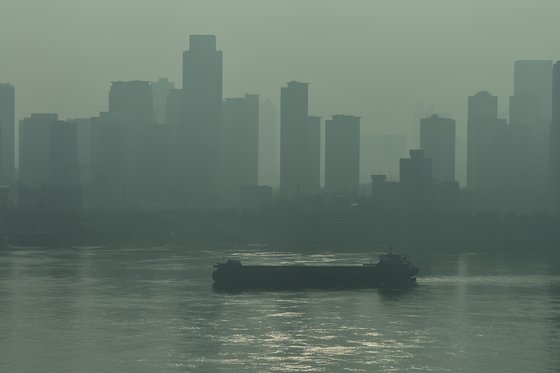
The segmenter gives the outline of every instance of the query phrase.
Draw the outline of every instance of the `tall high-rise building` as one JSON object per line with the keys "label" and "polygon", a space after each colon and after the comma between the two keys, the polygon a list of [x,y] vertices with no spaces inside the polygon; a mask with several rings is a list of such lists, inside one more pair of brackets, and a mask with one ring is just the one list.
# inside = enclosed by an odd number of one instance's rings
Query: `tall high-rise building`
{"label": "tall high-rise building", "polygon": [[50,124],[50,155],[49,159],[50,167],[50,183],[55,186],[66,189],[78,187],[81,183],[81,170],[78,163],[78,129],[75,123],[67,121],[57,121]]}
{"label": "tall high-rise building", "polygon": [[243,97],[239,98],[226,98],[223,103],[223,175],[224,177],[223,186],[225,194],[231,198],[238,199],[240,191],[242,187],[258,185],[258,161],[259,150],[258,146],[259,136],[259,95],[247,94]]}
{"label": "tall high-rise building", "polygon": [[58,120],[58,114],[33,114],[28,118],[23,119],[20,123],[19,151],[20,165],[19,191],[18,195],[20,207],[45,210],[78,209],[82,204],[82,198],[80,184],[80,169],[78,163],[77,140],[77,128],[75,123]]}
{"label": "tall high-rise building", "polygon": [[426,158],[432,159],[432,169],[434,179],[438,181],[455,181],[455,121],[452,119],[439,117],[435,114],[427,118],[421,119],[420,124],[420,147],[425,153]]}
{"label": "tall high-rise building", "polygon": [[165,110],[165,125],[174,128],[180,127],[184,127],[184,116],[183,111],[184,97],[182,89],[171,89],[168,93],[166,101]]}
{"label": "tall high-rise building", "polygon": [[144,209],[157,210],[169,207],[169,196],[168,198],[170,180],[169,169],[171,153],[170,148],[170,138],[171,132],[168,126],[157,124],[149,124],[145,129],[141,152],[139,159],[140,165],[139,169],[141,174],[141,205]]}
{"label": "tall high-rise building", "polygon": [[216,49],[216,37],[212,35],[190,35],[190,48],[183,53],[183,74],[184,126],[176,129],[175,134],[176,145],[179,159],[177,163],[180,168],[174,171],[179,177],[179,188],[183,197],[182,203],[196,207],[206,207],[215,203],[220,177],[220,154],[222,123],[222,67],[223,61],[222,52]]}
{"label": "tall high-rise building", "polygon": [[259,184],[279,187],[279,160],[280,136],[279,113],[277,108],[270,100],[266,100],[260,103],[259,114]]}
{"label": "tall high-rise building", "polygon": [[156,82],[151,83],[152,92],[153,100],[153,122],[159,124],[165,124],[165,115],[167,98],[169,93],[174,87],[174,83],[169,81],[167,78],[161,78]]}
{"label": "tall high-rise building", "polygon": [[168,182],[167,189],[168,201],[171,206],[175,206],[180,203],[184,204],[186,199],[184,195],[185,191],[186,175],[186,167],[184,163],[187,153],[185,147],[187,142],[184,119],[184,93],[182,89],[173,89],[168,92],[165,110],[165,126],[168,130],[170,135],[169,144],[169,158],[166,166],[168,174]]}
{"label": "tall high-rise building", "polygon": [[321,117],[317,116],[308,116],[305,137],[303,164],[304,168],[303,171],[306,176],[302,180],[300,191],[302,195],[310,195],[319,193],[321,185]]}
{"label": "tall high-rise building", "polygon": [[358,194],[359,190],[360,150],[360,118],[356,116],[342,115],[334,115],[331,120],[325,120],[325,191],[332,193],[341,193]]}
{"label": "tall high-rise building", "polygon": [[503,173],[496,170],[506,165],[499,164],[509,157],[511,146],[507,145],[510,138],[508,132],[508,127],[504,119],[499,119],[497,115],[498,109],[498,98],[487,92],[478,92],[477,94],[468,98],[467,156],[467,185],[469,189],[476,190],[494,190],[499,187],[495,184],[496,178],[502,179]]}
{"label": "tall high-rise building", "polygon": [[304,157],[305,149],[306,129],[308,122],[308,83],[294,82],[289,82],[286,86],[281,88],[280,137],[280,191],[282,195],[289,198],[305,192],[301,190],[301,186],[305,177],[302,158]]}
{"label": "tall high-rise building", "polygon": [[165,136],[165,128],[153,122],[154,114],[154,103],[151,82],[145,81],[130,81],[122,82],[112,82],[109,94],[109,113],[104,117],[109,118],[112,123],[119,121],[126,129],[126,140],[122,145],[125,150],[126,158],[124,173],[126,177],[126,200],[128,208],[148,208],[161,203],[153,201],[164,193],[155,190],[164,188],[160,174],[164,167],[166,160],[165,154],[169,147],[161,138]]}
{"label": "tall high-rise building", "polygon": [[511,160],[511,207],[513,211],[526,213],[542,210],[547,202],[546,194],[548,190],[547,176],[548,166],[548,153],[549,145],[545,141],[543,127],[538,124],[538,102],[535,96],[523,94],[510,96],[510,119],[512,147]]}
{"label": "tall high-rise building", "polygon": [[550,189],[552,200],[552,208],[555,213],[560,213],[560,61],[557,61],[554,65],[553,70],[552,109],[552,113],[550,137]]}
{"label": "tall high-rise building", "polygon": [[88,208],[103,210],[122,210],[130,207],[128,189],[130,178],[128,174],[129,157],[127,149],[128,127],[125,116],[105,112],[91,119],[91,128],[90,132],[91,140],[90,179],[91,186],[86,194],[86,204]]}
{"label": "tall high-rise building", "polygon": [[494,124],[498,118],[497,114],[498,110],[498,98],[485,91],[468,97],[467,145],[467,187],[472,190],[478,190],[487,188],[487,174],[488,150],[492,143],[488,136],[488,128]]}
{"label": "tall high-rise building", "polygon": [[90,184],[91,180],[91,128],[92,118],[77,118],[68,120],[68,122],[74,125],[77,131],[77,157],[80,170],[81,184],[85,186]]}
{"label": "tall high-rise building", "polygon": [[51,150],[51,126],[55,125],[58,121],[58,114],[31,114],[31,116],[20,121],[19,132],[19,184],[26,187],[33,188],[38,188],[51,185],[51,174],[50,170]]}
{"label": "tall high-rise building", "polygon": [[15,90],[13,85],[6,83],[0,84],[0,185],[13,183],[15,178]]}
{"label": "tall high-rise building", "polygon": [[552,61],[548,60],[520,60],[514,62],[514,96],[522,96],[526,95],[531,96],[537,101],[537,110],[539,117],[539,122],[534,124],[534,126],[545,126],[547,129],[550,124],[552,99],[551,101],[552,87]]}
{"label": "tall high-rise building", "polygon": [[146,81],[118,81],[112,82],[109,94],[109,113],[126,113],[131,116],[134,116],[134,121],[140,124],[149,124],[153,122],[153,103],[153,99],[151,83]]}
{"label": "tall high-rise building", "polygon": [[[498,98],[486,92],[478,92],[477,94],[468,98],[467,158],[467,186],[470,190],[479,192],[487,198],[484,203],[484,208],[502,211],[509,208],[511,192],[511,177],[512,131],[506,120],[497,118]],[[490,203],[495,204],[490,207]]]}
{"label": "tall high-rise building", "polygon": [[428,210],[432,204],[433,181],[432,168],[432,160],[424,157],[424,150],[410,150],[410,158],[400,158],[400,174],[399,181],[401,188],[403,207],[409,211],[420,212]]}
{"label": "tall high-rise building", "polygon": [[522,60],[514,62],[514,95],[510,97],[510,122],[512,133],[512,207],[516,210],[522,212],[530,212],[546,210],[549,172],[550,122],[551,118],[552,90],[552,62],[548,60]]}
{"label": "tall high-rise building", "polygon": [[304,83],[292,81],[288,83],[286,87],[281,87],[280,152],[280,191],[283,197],[288,198],[315,194],[319,192],[320,184],[320,117],[310,117],[308,113],[308,83]]}

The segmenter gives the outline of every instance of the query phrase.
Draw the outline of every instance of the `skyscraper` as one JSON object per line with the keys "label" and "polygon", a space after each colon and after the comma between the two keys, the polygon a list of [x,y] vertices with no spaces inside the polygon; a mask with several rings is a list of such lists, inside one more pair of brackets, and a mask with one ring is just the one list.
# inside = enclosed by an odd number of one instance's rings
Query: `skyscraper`
{"label": "skyscraper", "polygon": [[308,83],[291,81],[286,86],[281,88],[281,106],[280,169],[280,192],[284,198],[291,198],[319,193],[320,181],[320,118],[308,116]]}
{"label": "skyscraper", "polygon": [[306,175],[302,180],[300,191],[303,195],[312,195],[320,192],[321,180],[321,117],[317,116],[308,116],[305,136],[303,164],[303,175]]}
{"label": "skyscraper", "polygon": [[153,122],[153,99],[151,83],[146,81],[116,81],[112,82],[109,94],[109,112],[114,113],[124,113],[134,117],[133,120],[139,124],[148,124]]}
{"label": "skyscraper", "polygon": [[[470,190],[480,192],[486,197],[485,207],[502,210],[507,207],[511,191],[511,156],[512,152],[511,129],[506,120],[497,118],[498,98],[487,92],[478,92],[477,94],[468,98],[467,158],[467,186]],[[495,203],[494,207],[488,204]]]}
{"label": "skyscraper", "polygon": [[188,154],[185,148],[188,139],[184,120],[184,93],[182,89],[171,89],[168,94],[165,109],[165,126],[168,130],[170,135],[169,142],[169,155],[168,162],[166,166],[168,174],[168,183],[167,187],[168,201],[171,205],[185,204],[186,199],[185,193],[186,175],[186,166],[184,163]]}
{"label": "skyscraper", "polygon": [[129,158],[127,150],[128,126],[124,117],[115,113],[108,113],[104,112],[98,117],[91,118],[91,150],[90,173],[91,187],[86,197],[86,202],[89,208],[105,210],[121,210],[129,207],[128,188],[129,181],[128,170]]}
{"label": "skyscraper", "polygon": [[90,184],[91,180],[91,128],[92,118],[77,118],[68,120],[68,122],[74,125],[77,131],[77,156],[78,162],[81,172],[80,171],[81,184],[85,186]]}
{"label": "skyscraper", "polygon": [[325,191],[332,193],[341,193],[358,194],[359,190],[360,148],[360,118],[355,116],[341,115],[334,115],[331,120],[325,120]]}
{"label": "skyscraper", "polygon": [[401,188],[403,205],[406,210],[417,212],[427,211],[431,207],[432,201],[432,160],[424,157],[424,150],[409,150],[410,158],[400,158],[400,174],[399,181]]}
{"label": "skyscraper", "polygon": [[473,190],[492,190],[497,187],[494,182],[500,173],[496,174],[499,160],[504,159],[507,152],[509,158],[510,146],[505,146],[509,138],[507,132],[507,126],[504,120],[498,119],[497,115],[498,107],[498,98],[487,92],[478,92],[477,94],[468,98],[468,117],[467,140],[467,187]]}
{"label": "skyscraper", "polygon": [[164,127],[154,123],[154,103],[151,83],[147,81],[122,81],[112,83],[109,95],[109,111],[105,118],[109,118],[112,123],[119,121],[125,126],[126,136],[126,141],[120,145],[125,149],[126,159],[124,173],[126,177],[126,200],[129,208],[150,208],[156,204],[161,204],[157,199],[161,199],[163,184],[161,172],[165,170],[167,146],[165,141],[166,131]]}
{"label": "skyscraper", "polygon": [[183,106],[184,102],[183,91],[182,89],[171,89],[168,93],[166,101],[165,110],[165,125],[173,128],[180,127],[185,127],[184,122]]}
{"label": "skyscraper", "polygon": [[224,193],[232,198],[238,199],[241,187],[258,185],[258,172],[259,168],[258,164],[259,118],[259,95],[246,94],[243,98],[226,98],[223,103],[223,159]]}
{"label": "skyscraper", "polygon": [[259,184],[264,185],[279,187],[279,154],[280,134],[279,115],[277,107],[268,99],[261,103],[259,110]]}
{"label": "skyscraper", "polygon": [[551,138],[550,147],[550,189],[552,197],[552,204],[554,212],[560,213],[560,61],[558,61],[554,64],[553,71],[553,86],[552,95],[553,99],[552,104],[552,116],[550,138]]}
{"label": "skyscraper", "polygon": [[185,198],[182,202],[195,207],[206,207],[215,203],[220,175],[220,153],[222,122],[222,52],[216,49],[216,37],[212,35],[190,35],[190,49],[183,53],[184,127],[179,127],[175,133],[176,145],[179,151],[179,169],[174,171],[179,175],[179,188]]}
{"label": "skyscraper", "polygon": [[435,114],[427,118],[421,119],[420,124],[420,147],[425,153],[425,157],[432,160],[433,176],[437,181],[455,181],[455,120],[441,117]]}
{"label": "skyscraper", "polygon": [[552,73],[552,61],[548,60],[520,60],[514,62],[514,96],[521,96],[525,95],[532,96],[537,102],[537,109],[539,122],[534,124],[534,126],[545,126],[547,129],[550,124],[552,99],[551,101],[552,85],[551,79]]}
{"label": "skyscraper", "polygon": [[61,188],[68,189],[75,188],[81,184],[80,175],[80,170],[78,162],[78,129],[75,123],[67,121],[56,121],[50,124],[50,152],[49,156],[50,170],[50,184]]}
{"label": "skyscraper", "polygon": [[20,121],[19,152],[19,184],[29,188],[39,188],[51,185],[51,174],[50,170],[51,164],[51,143],[50,139],[52,126],[58,122],[58,114],[31,114],[31,116]]}
{"label": "skyscraper", "polygon": [[10,184],[14,182],[15,170],[15,90],[13,85],[6,83],[0,84],[0,185],[5,184]]}
{"label": "skyscraper", "polygon": [[467,148],[467,187],[472,190],[477,190],[484,189],[487,185],[487,164],[488,150],[491,145],[488,135],[488,128],[497,120],[498,98],[485,91],[468,97]]}
{"label": "skyscraper", "polygon": [[545,60],[523,60],[514,62],[514,95],[510,97],[510,122],[512,133],[512,207],[521,212],[528,212],[543,211],[546,207],[547,200],[546,195],[548,190],[550,133],[552,81],[552,62]]}
{"label": "skyscraper", "polygon": [[171,132],[168,126],[157,124],[148,124],[145,129],[141,150],[139,171],[141,176],[140,180],[142,193],[140,201],[143,208],[151,210],[166,208],[169,206],[169,190],[170,178],[169,169],[171,153],[169,144]]}
{"label": "skyscraper", "polygon": [[77,128],[75,123],[58,120],[58,114],[33,114],[28,118],[23,119],[20,124],[19,152],[20,156],[19,201],[20,207],[45,210],[59,210],[80,208],[82,204],[82,197],[80,185],[80,169],[78,164],[77,143]]}
{"label": "skyscraper", "polygon": [[169,93],[174,87],[174,83],[170,82],[167,78],[161,78],[156,82],[151,83],[153,100],[153,122],[159,124],[165,124],[165,115],[167,98]]}

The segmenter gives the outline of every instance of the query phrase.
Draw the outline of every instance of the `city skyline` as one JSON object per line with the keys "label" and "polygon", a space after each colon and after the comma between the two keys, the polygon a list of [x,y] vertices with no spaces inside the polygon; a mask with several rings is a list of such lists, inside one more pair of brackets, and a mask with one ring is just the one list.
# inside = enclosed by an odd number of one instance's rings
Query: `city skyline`
{"label": "city skyline", "polygon": [[[49,174],[58,166],[52,159],[64,159],[68,164],[62,168],[73,168],[84,189],[84,204],[90,208],[212,208],[221,207],[241,198],[241,189],[247,202],[251,192],[264,193],[260,190],[246,188],[259,186],[259,156],[264,157],[259,142],[273,143],[259,135],[259,94],[246,94],[243,99],[223,98],[224,69],[223,56],[216,35],[189,35],[188,47],[183,53],[182,88],[175,88],[175,83],[164,77],[154,81],[112,81],[108,94],[108,109],[95,117],[61,121],[58,114],[32,113],[30,117],[20,120],[18,128],[26,130],[19,136],[20,186],[28,189],[18,197],[39,201],[43,191],[33,197],[32,188],[60,186]],[[422,206],[433,206],[443,194],[456,189],[451,183],[457,182],[456,159],[467,156],[467,189],[475,193],[479,208],[500,212],[513,211],[525,212],[548,211],[550,196],[548,137],[550,130],[553,78],[551,60],[518,60],[514,62],[514,91],[510,98],[510,122],[499,115],[499,98],[486,90],[468,97],[467,150],[465,155],[457,151],[456,121],[447,114],[422,116],[416,124],[418,148],[409,146],[411,161],[400,158],[400,179],[411,172],[402,168],[423,158],[430,162],[432,185]],[[310,114],[310,82],[290,81],[280,88],[279,153],[279,186],[279,199],[290,199],[327,193],[348,193],[355,196],[364,194],[359,182],[368,176],[381,174],[381,169],[370,169],[360,175],[361,116],[331,113],[332,119],[323,120],[320,116]],[[73,139],[70,159],[53,155],[57,129],[71,127],[74,135],[60,138]],[[9,124],[13,109],[13,85],[3,83],[2,99],[5,133],[12,129]],[[412,196],[417,192],[403,192],[411,189],[413,177],[402,183],[403,193]],[[45,176],[33,175],[33,163]],[[88,149],[90,160],[78,143]],[[42,132],[44,140],[37,140]]]}
{"label": "city skyline", "polygon": [[[62,119],[89,117],[106,110],[106,95],[110,81],[121,80],[157,81],[159,77],[166,77],[180,88],[181,67],[177,64],[186,45],[185,34],[213,34],[218,37],[219,47],[228,57],[224,63],[224,97],[238,97],[247,92],[259,94],[264,101],[280,102],[277,87],[293,79],[312,83],[314,98],[310,111],[324,118],[334,113],[360,115],[363,132],[405,134],[408,139],[408,148],[417,147],[416,122],[431,113],[447,114],[457,121],[457,177],[464,186],[466,176],[465,160],[467,107],[462,98],[481,90],[487,90],[500,97],[500,116],[506,118],[509,111],[507,98],[513,93],[513,61],[525,59],[556,60],[558,56],[554,48],[558,26],[553,16],[560,4],[548,1],[539,6],[502,0],[487,2],[440,1],[406,2],[406,13],[402,3],[393,1],[355,2],[350,6],[333,1],[282,2],[263,4],[255,1],[195,3],[171,0],[165,4],[138,4],[132,13],[123,5],[103,1],[75,7],[67,0],[57,0],[56,5],[47,6],[36,0],[22,2],[6,0],[5,14],[7,21],[0,26],[0,45],[4,46],[0,81],[12,82],[17,88],[16,118],[20,119],[34,112],[57,112]],[[24,18],[30,23],[42,25],[41,32],[36,33],[13,22]],[[276,26],[268,19],[290,19],[290,27]],[[65,23],[45,21],[58,19],[57,9],[65,9]],[[521,30],[514,25],[531,22],[535,26]],[[9,41],[14,32],[19,32],[18,43]],[[314,28],[310,28],[306,20],[315,16]],[[321,18],[316,18],[318,4],[321,10]],[[57,95],[48,94],[56,86]],[[217,5],[224,11],[215,13]],[[248,11],[253,17],[243,18]]]}
{"label": "city skyline", "polygon": [[[153,123],[157,123],[160,122],[160,118],[165,117],[165,113],[160,113],[170,108],[161,108],[162,103],[164,106],[166,100],[161,99],[162,93],[157,92],[158,89],[164,89],[165,94],[172,91],[179,91],[182,89],[173,89],[175,84],[175,83],[166,78],[159,77],[158,80],[152,82],[136,80],[130,81],[125,81],[119,80],[111,82],[108,92],[109,101],[108,110],[110,113],[112,104],[111,93],[113,89],[125,89],[126,85],[134,84],[139,86],[144,85],[147,93],[151,88],[152,92],[150,96],[150,100],[154,101],[154,105],[139,105],[144,107],[144,111],[143,114],[147,117],[153,118]],[[467,143],[461,145],[461,141],[458,134],[468,130],[468,122],[464,126],[457,126],[456,135],[457,142],[455,155],[456,159],[455,164],[455,168],[459,170],[455,172],[456,178],[463,186],[467,186],[467,179],[468,171],[465,165],[461,165],[462,159],[467,159]],[[525,95],[519,92],[521,88],[516,89],[509,98],[510,112],[505,116],[512,119],[503,118],[505,125],[517,124],[519,116],[525,115],[523,111],[527,105],[523,100]],[[415,126],[416,136],[404,136],[408,149],[415,148],[411,144],[417,143],[419,146],[421,140],[420,127],[418,123],[426,119],[430,116],[440,116],[444,120],[449,119],[456,122],[456,119],[450,116],[449,113],[438,113],[437,111],[424,108],[422,109],[428,114],[424,115],[420,115],[414,125]],[[520,65],[523,66],[530,66],[526,70],[530,70],[531,63],[538,64],[546,66],[547,62],[551,67],[553,61],[537,60],[515,60],[512,65],[515,67]],[[550,106],[542,108],[541,106],[539,113],[540,116],[539,123],[543,122],[545,126],[541,129],[542,124],[537,125],[539,131],[545,131],[540,133],[546,137],[548,125],[546,123],[550,122],[550,117],[543,117],[543,112],[546,113]],[[361,134],[363,137],[372,136],[383,136],[387,135],[396,136],[401,136],[398,131],[392,133],[374,132],[369,132],[362,129]],[[4,95],[13,95],[14,85],[10,82],[3,83],[3,89]],[[494,105],[494,109],[499,117],[501,114],[499,109],[505,100],[506,99],[495,96],[497,97],[497,101]],[[513,80],[514,86],[517,81],[525,79],[524,85],[530,85],[531,83],[524,78],[520,74],[516,72]],[[360,174],[360,182],[363,183],[369,178],[370,173],[365,174],[364,174],[363,170]],[[24,118],[16,118],[15,132],[18,133],[18,127],[17,123]],[[155,103],[156,95],[160,95],[158,101],[160,108],[158,109]],[[79,121],[88,118],[68,118],[68,120]],[[544,165],[543,166],[540,173],[547,172],[548,166]],[[19,158],[19,153],[17,150],[15,153],[16,165]],[[321,171],[321,185],[324,185],[324,175]],[[65,117],[64,113],[56,113],[61,119]],[[539,160],[544,158],[547,162],[546,154],[541,154]],[[33,112],[29,115],[38,114],[44,114],[41,112]],[[539,78],[540,78],[542,82],[543,75],[541,71]],[[150,112],[146,111],[147,106],[150,106]],[[216,36],[212,35],[215,44]],[[339,115],[353,115],[349,113]],[[539,102],[542,101],[542,97],[539,97]],[[265,139],[260,139],[260,141],[268,141]],[[548,183],[548,181],[543,181],[540,183]],[[537,93],[542,95],[542,88],[540,92]],[[113,108],[113,111],[120,111],[114,108]],[[522,85],[517,82],[518,87]],[[538,87],[534,87],[531,89],[538,89]],[[267,98],[266,102],[271,103]],[[16,109],[18,105],[16,99]],[[159,109],[159,114],[155,115]],[[18,145],[16,140],[16,150]],[[534,142],[532,146],[537,146]],[[465,172],[465,176],[461,171],[461,170]],[[482,93],[487,91],[478,91]],[[10,112],[4,115],[10,115]],[[377,172],[380,170],[372,170]],[[551,82],[548,83],[551,87]],[[264,155],[260,154],[261,158]],[[275,106],[273,102],[271,104]],[[528,118],[522,118],[526,120]],[[172,122],[172,119],[168,121]]]}
{"label": "city skyline", "polygon": [[[108,112],[101,112],[98,118],[70,120],[69,125],[92,125],[97,119],[102,122],[91,127],[91,162],[78,145],[78,128],[75,137],[76,169],[87,168],[87,177],[80,175],[79,180],[91,179],[93,195],[112,184],[101,199],[121,194],[120,190],[127,190],[125,202],[107,204],[127,206],[164,206],[170,203],[176,206],[207,206],[216,203],[218,194],[236,196],[241,187],[258,185],[259,157],[267,158],[259,148],[259,141],[271,142],[259,135],[259,95],[245,94],[245,100],[251,99],[251,109],[241,107],[241,99],[223,98],[223,54],[217,47],[216,35],[189,35],[189,47],[183,54],[183,88],[174,90],[174,83],[165,78],[155,81],[112,81],[108,96]],[[536,60],[514,61],[514,91],[511,97],[511,123],[499,118],[498,97],[483,90],[468,98],[467,177],[469,190],[485,194],[493,201],[492,207],[500,211],[531,194],[543,196],[540,204],[532,201],[524,208],[530,211],[546,209],[548,186],[548,147],[546,138],[550,132],[548,122],[552,116],[552,107],[547,101],[552,101],[552,61]],[[361,130],[346,139],[343,131],[333,137],[334,122],[358,117],[336,114],[322,125],[321,117],[309,115],[309,83],[291,81],[281,88],[280,115],[280,166],[278,170],[280,181],[280,195],[285,198],[317,194],[324,185],[326,192],[346,191],[358,194],[360,179],[364,180],[363,170],[345,181],[337,179],[350,168],[360,169]],[[419,121],[419,146],[434,163],[434,182],[455,182],[456,137],[455,120],[434,114]],[[4,82],[2,99],[4,118],[12,118],[14,86]],[[107,158],[102,169],[94,155],[106,157],[105,141],[114,142],[113,158]],[[112,171],[115,176],[96,186],[100,179],[96,172],[103,176],[115,161],[123,166]],[[59,113],[53,115],[33,113],[30,119],[55,117],[52,122],[59,122]],[[31,175],[30,166],[24,164],[20,184],[25,186],[26,173]],[[19,139],[19,143],[33,150],[26,136]],[[345,161],[336,152],[355,155]],[[17,127],[31,127],[24,118]],[[381,169],[370,169],[367,176],[380,173]],[[81,145],[88,141],[82,129]],[[30,156],[19,148],[20,157]],[[350,129],[351,123],[336,127]],[[252,151],[243,155],[238,152],[242,149]],[[33,156],[40,160],[47,154]]]}

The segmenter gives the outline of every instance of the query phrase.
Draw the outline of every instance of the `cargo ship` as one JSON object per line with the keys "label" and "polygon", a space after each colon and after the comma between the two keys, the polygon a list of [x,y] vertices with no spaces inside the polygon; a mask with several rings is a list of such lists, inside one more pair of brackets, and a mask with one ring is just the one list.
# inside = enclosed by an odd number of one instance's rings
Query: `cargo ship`
{"label": "cargo ship", "polygon": [[222,263],[215,264],[212,275],[215,290],[271,289],[336,289],[388,287],[396,287],[405,286],[415,283],[419,268],[413,265],[406,256],[390,252],[380,255],[377,263],[370,263],[359,265],[243,265],[240,260],[230,259]]}

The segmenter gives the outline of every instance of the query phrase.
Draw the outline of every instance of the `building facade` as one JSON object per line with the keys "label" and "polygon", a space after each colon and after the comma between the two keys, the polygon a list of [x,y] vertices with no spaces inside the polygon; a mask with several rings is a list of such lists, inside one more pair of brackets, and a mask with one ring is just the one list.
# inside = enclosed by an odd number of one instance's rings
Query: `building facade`
{"label": "building facade", "polygon": [[552,60],[522,60],[514,62],[514,94],[510,98],[510,122],[512,133],[512,207],[516,212],[531,213],[547,210],[548,201],[548,190],[550,139],[549,141],[552,106]]}
{"label": "building facade", "polygon": [[433,175],[434,179],[438,181],[455,181],[455,143],[456,125],[453,119],[439,117],[435,114],[427,118],[421,119],[420,124],[420,147],[425,153],[425,157],[432,159]]}
{"label": "building facade", "polygon": [[308,83],[291,81],[281,89],[280,142],[280,191],[282,198],[290,198],[313,195],[319,192],[320,186],[320,117],[309,116],[308,109]]}
{"label": "building facade", "polygon": [[418,149],[414,150],[410,150],[410,154],[409,158],[400,158],[400,174],[399,181],[401,189],[402,203],[405,210],[413,212],[423,212],[429,210],[432,205],[433,180],[432,167],[432,159],[425,158],[423,150]]}
{"label": "building facade", "polygon": [[477,199],[480,203],[480,208],[489,211],[499,211],[503,212],[511,210],[512,202],[512,176],[511,172],[512,150],[512,129],[505,119],[497,118],[498,104],[498,98],[487,92],[478,92],[477,94],[468,98],[467,159],[467,188],[478,195]]}
{"label": "building facade", "polygon": [[12,184],[15,180],[15,89],[13,85],[6,83],[0,84],[0,185],[7,185]]}
{"label": "building facade", "polygon": [[177,175],[179,204],[199,208],[212,206],[216,203],[221,177],[220,173],[221,153],[222,118],[222,69],[223,61],[222,52],[216,49],[216,37],[212,35],[191,35],[189,49],[183,53],[183,125],[175,128],[175,152],[178,158],[176,163],[179,168],[173,171]]}
{"label": "building facade", "polygon": [[552,205],[552,209],[556,214],[560,213],[560,61],[558,61],[554,64],[553,71],[553,82],[552,95],[553,99],[550,138],[550,189]]}
{"label": "building facade", "polygon": [[82,192],[80,180],[80,168],[78,164],[77,137],[77,127],[75,123],[58,120],[58,114],[31,114],[31,116],[22,120],[20,124],[19,150],[20,168],[18,195],[18,203],[21,209],[39,211],[77,210],[82,207]]}
{"label": "building facade", "polygon": [[165,115],[167,99],[169,93],[174,87],[174,83],[169,81],[167,78],[161,78],[156,82],[151,83],[152,92],[153,100],[153,122],[157,124],[165,124]]}
{"label": "building facade", "polygon": [[242,187],[258,186],[259,156],[259,95],[246,94],[243,98],[226,98],[223,103],[223,155],[222,169],[224,193],[231,199],[239,199],[240,192]]}
{"label": "building facade", "polygon": [[359,190],[360,154],[360,118],[355,116],[341,115],[334,115],[331,120],[325,120],[325,191],[328,193],[333,193],[358,194]]}

